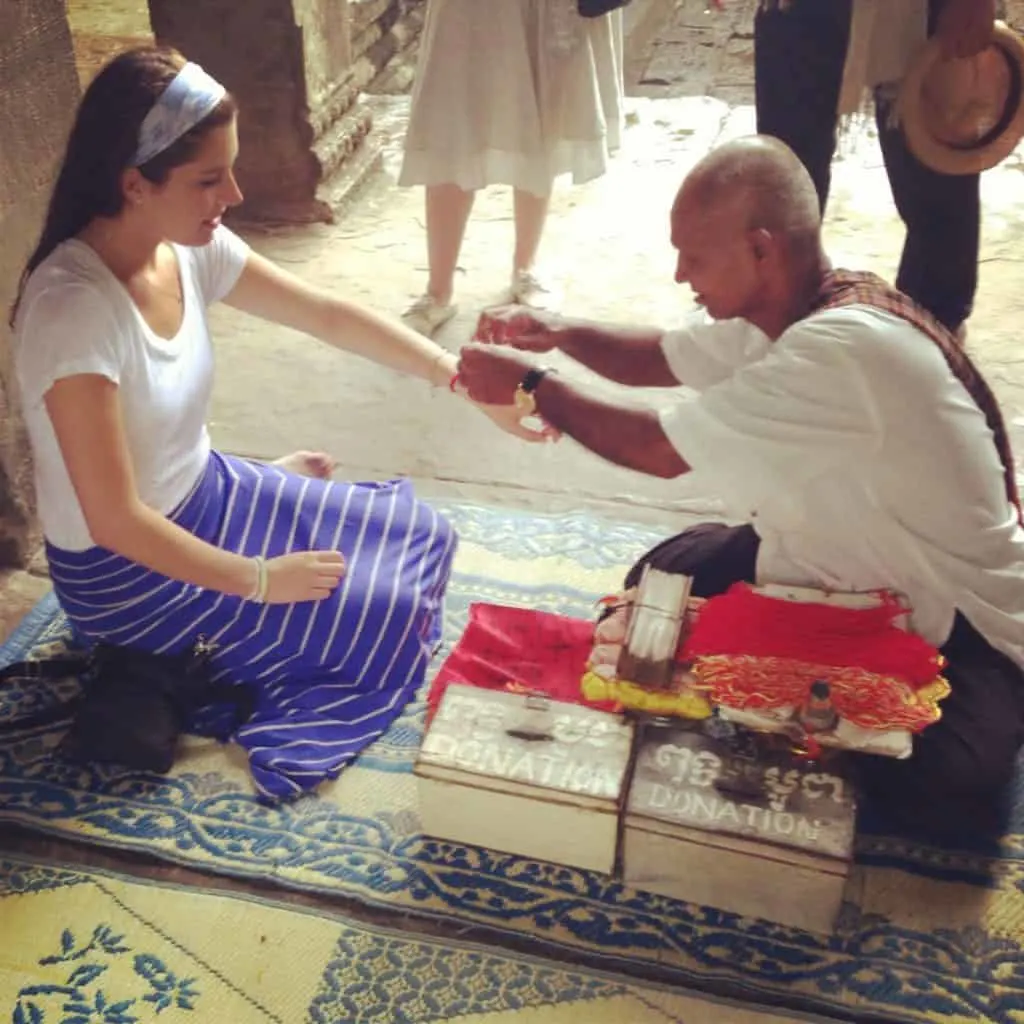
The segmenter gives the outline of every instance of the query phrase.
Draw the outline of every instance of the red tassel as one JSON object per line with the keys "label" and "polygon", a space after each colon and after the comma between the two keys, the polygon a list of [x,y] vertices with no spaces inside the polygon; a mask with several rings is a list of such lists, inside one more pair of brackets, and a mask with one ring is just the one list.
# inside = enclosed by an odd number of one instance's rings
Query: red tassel
{"label": "red tassel", "polygon": [[859,668],[878,675],[898,678],[917,688],[933,681],[943,663],[938,651],[919,636],[896,627],[895,619],[906,612],[892,595],[883,595],[879,606],[856,610],[829,604],[796,602],[761,595],[745,584],[735,584],[727,593],[708,599],[683,647],[682,656],[689,661],[701,656],[726,655],[785,658],[826,666]]}

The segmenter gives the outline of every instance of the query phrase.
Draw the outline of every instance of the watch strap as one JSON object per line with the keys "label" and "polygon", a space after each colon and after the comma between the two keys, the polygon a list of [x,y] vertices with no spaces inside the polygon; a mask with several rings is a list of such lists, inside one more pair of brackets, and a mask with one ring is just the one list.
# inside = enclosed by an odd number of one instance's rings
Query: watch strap
{"label": "watch strap", "polygon": [[520,414],[524,418],[536,415],[536,401],[535,392],[542,380],[553,371],[551,367],[536,367],[528,370],[514,392],[514,403]]}
{"label": "watch strap", "polygon": [[546,375],[550,372],[550,368],[546,367],[535,367],[527,371],[519,385],[519,390],[529,394],[535,392],[540,383]]}

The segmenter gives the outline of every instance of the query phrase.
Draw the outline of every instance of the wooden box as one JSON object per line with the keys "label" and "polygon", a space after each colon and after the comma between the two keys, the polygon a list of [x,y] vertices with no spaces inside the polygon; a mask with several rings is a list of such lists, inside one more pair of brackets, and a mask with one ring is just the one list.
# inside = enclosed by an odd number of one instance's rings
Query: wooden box
{"label": "wooden box", "polygon": [[633,737],[633,726],[619,716],[539,697],[451,684],[447,689],[427,730],[415,766],[422,830],[430,836],[611,874],[615,861],[618,825]]}
{"label": "wooden box", "polygon": [[[856,809],[851,785],[841,776],[773,750],[764,737],[725,726],[731,738],[714,738],[702,724],[646,724],[638,738],[637,758],[623,821],[623,880],[631,886],[683,900],[817,932],[831,932],[841,903],[852,856]],[[722,731],[722,724],[715,719],[712,731]]]}

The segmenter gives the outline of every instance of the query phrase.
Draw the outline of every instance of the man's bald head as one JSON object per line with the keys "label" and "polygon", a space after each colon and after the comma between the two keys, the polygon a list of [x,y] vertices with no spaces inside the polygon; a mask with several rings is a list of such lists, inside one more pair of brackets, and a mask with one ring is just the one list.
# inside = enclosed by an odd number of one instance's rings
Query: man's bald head
{"label": "man's bald head", "polygon": [[767,230],[795,256],[816,255],[820,248],[821,213],[817,193],[808,172],[785,144],[766,136],[751,136],[727,143],[715,149],[696,164],[684,181],[673,206],[673,224],[692,212],[726,218],[726,223],[740,230]]}
{"label": "man's bald head", "polygon": [[822,247],[819,200],[809,175],[787,146],[770,138],[755,136],[727,143],[705,156],[687,176],[674,202],[671,221],[672,244],[677,251],[675,279],[690,286],[698,303],[715,319],[745,318],[774,338],[805,311],[829,265]]}

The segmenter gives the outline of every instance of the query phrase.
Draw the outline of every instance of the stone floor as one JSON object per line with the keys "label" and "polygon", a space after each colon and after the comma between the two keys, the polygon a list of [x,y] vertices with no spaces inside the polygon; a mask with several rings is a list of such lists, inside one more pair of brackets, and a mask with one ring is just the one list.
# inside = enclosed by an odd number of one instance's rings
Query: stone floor
{"label": "stone floor", "polygon": [[[537,450],[505,437],[452,397],[305,338],[222,307],[212,315],[219,360],[211,429],[218,446],[250,455],[273,456],[298,447],[323,447],[338,456],[344,476],[363,478],[402,474],[414,477],[426,495],[460,496],[534,509],[588,508],[599,514],[676,526],[690,513],[715,511],[714,496],[695,493],[686,483],[657,481],[607,466],[569,442]],[[717,142],[753,130],[750,21],[755,0],[727,0],[724,10],[706,10],[702,0],[635,0],[627,10],[630,117],[624,146],[606,177],[578,188],[560,181],[553,202],[543,256],[566,284],[566,311],[597,318],[670,324],[692,305],[688,291],[675,286],[666,212],[685,169]],[[395,187],[408,98],[381,96],[372,99],[385,145],[385,171],[368,185],[340,224],[251,230],[245,234],[256,248],[310,282],[397,314],[424,285],[425,257],[421,193]],[[1006,409],[1018,452],[1024,456],[1024,349],[1020,326],[1024,305],[1024,156],[1019,152],[983,179],[985,217],[980,291],[968,343]],[[851,133],[837,162],[826,236],[837,263],[893,275],[903,240],[874,137],[868,128]],[[496,187],[479,195],[464,247],[458,284],[461,312],[439,339],[454,350],[470,336],[478,309],[503,298],[512,251],[510,194]],[[70,0],[83,74],[114,38],[137,38],[147,30],[144,4],[108,4],[108,21],[93,0]],[[0,638],[48,586],[38,571],[9,574],[0,593]],[[95,851],[70,851],[86,860],[187,880],[189,872],[145,865]],[[55,844],[7,835],[3,843],[53,850]]]}

